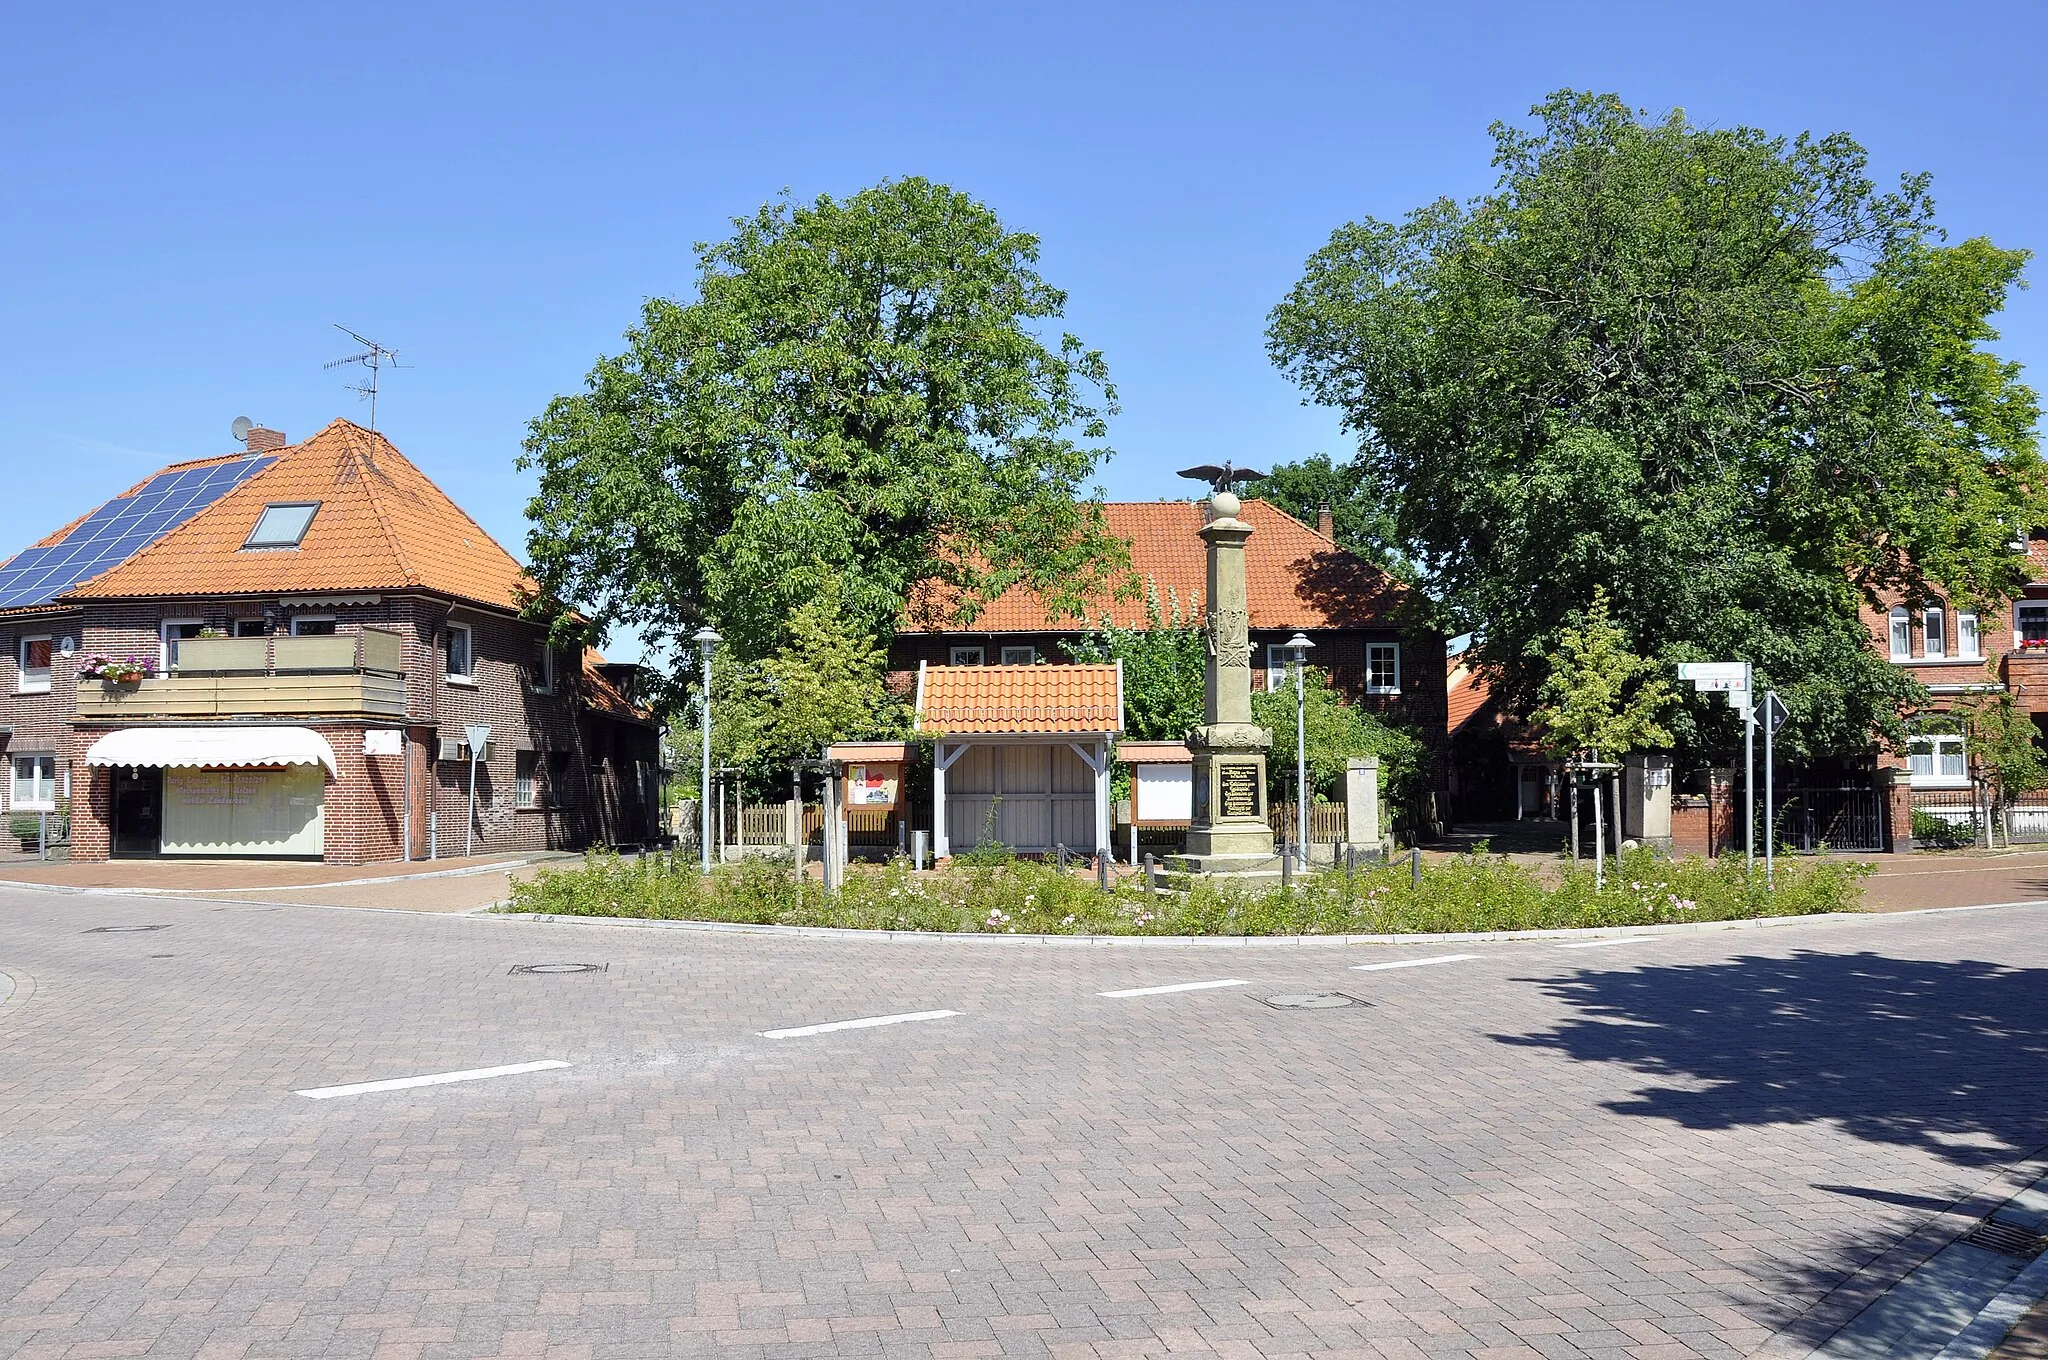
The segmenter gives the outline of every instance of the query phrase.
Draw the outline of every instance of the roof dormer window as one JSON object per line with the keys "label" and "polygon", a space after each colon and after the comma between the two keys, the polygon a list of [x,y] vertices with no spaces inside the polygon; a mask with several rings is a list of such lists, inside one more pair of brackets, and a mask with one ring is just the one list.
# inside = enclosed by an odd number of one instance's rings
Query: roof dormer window
{"label": "roof dormer window", "polygon": [[268,505],[243,545],[243,549],[265,549],[298,548],[322,502],[316,502],[272,503]]}

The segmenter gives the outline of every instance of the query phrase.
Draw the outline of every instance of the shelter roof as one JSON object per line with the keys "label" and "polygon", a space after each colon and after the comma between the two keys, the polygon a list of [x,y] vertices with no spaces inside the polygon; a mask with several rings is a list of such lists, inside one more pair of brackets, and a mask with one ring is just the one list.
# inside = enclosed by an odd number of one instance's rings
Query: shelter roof
{"label": "shelter roof", "polygon": [[[336,420],[304,443],[277,450],[268,465],[197,514],[121,564],[72,590],[65,598],[133,598],[159,596],[420,588],[485,605],[517,610],[535,593],[535,585],[513,558],[389,441],[346,420]],[[252,549],[243,547],[269,504],[319,503],[297,547]]]}
{"label": "shelter roof", "polygon": [[[1406,598],[1406,588],[1393,578],[1268,502],[1246,499],[1238,517],[1254,525],[1245,550],[1249,627],[1262,630],[1331,629],[1389,626],[1392,613]],[[976,633],[1065,631],[1108,618],[1122,627],[1143,627],[1147,622],[1145,589],[1153,590],[1170,617],[1174,600],[1186,621],[1199,621],[1206,613],[1206,551],[1198,532],[1208,518],[1205,501],[1107,502],[1103,508],[1108,531],[1128,544],[1131,578],[1138,588],[1123,599],[1108,593],[1089,603],[1086,619],[1052,616],[1036,592],[1015,586],[986,607],[966,629]],[[945,618],[945,602],[938,590],[927,588],[915,594],[902,631],[916,633],[965,631],[926,623],[925,618]]]}
{"label": "shelter roof", "polygon": [[1123,729],[1122,677],[1120,664],[1102,664],[983,666],[925,666],[920,672],[916,708],[918,730],[948,736],[979,734],[1068,735],[1113,733]]}
{"label": "shelter roof", "polygon": [[1491,700],[1490,688],[1483,676],[1466,664],[1460,663],[1452,668],[1447,677],[1447,734],[1456,734]]}

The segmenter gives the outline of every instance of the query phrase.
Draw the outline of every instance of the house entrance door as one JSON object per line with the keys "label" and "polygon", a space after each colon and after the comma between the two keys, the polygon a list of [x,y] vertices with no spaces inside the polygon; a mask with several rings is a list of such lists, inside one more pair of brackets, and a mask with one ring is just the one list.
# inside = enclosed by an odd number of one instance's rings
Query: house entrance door
{"label": "house entrance door", "polygon": [[111,854],[120,857],[156,856],[160,853],[163,803],[162,769],[117,767],[113,770],[111,804]]}

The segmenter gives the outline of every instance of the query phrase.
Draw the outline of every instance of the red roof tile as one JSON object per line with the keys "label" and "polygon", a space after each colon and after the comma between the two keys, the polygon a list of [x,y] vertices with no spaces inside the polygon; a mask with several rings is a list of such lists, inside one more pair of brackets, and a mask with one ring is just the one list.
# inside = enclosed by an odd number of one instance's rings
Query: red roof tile
{"label": "red roof tile", "polygon": [[[64,597],[126,598],[159,596],[420,588],[492,606],[518,610],[533,593],[533,584],[513,558],[385,438],[339,419],[309,440],[275,452],[276,462],[126,562],[75,588]],[[267,504],[314,500],[321,503],[298,549],[246,550],[242,547]]]}
{"label": "red roof tile", "polygon": [[1458,664],[1449,673],[1447,680],[1448,702],[1447,733],[1455,734],[1490,700],[1490,689],[1484,678],[1464,664]]}
{"label": "red roof tile", "polygon": [[921,670],[917,703],[917,729],[944,735],[989,734],[1073,734],[1117,732],[1123,725],[1120,667],[1114,664],[1015,666],[930,666]]}
{"label": "red roof tile", "polygon": [[[1318,629],[1385,626],[1407,592],[1399,582],[1267,502],[1246,499],[1239,517],[1255,526],[1245,551],[1250,628],[1267,630]],[[1163,609],[1176,597],[1187,620],[1198,621],[1206,614],[1206,547],[1197,532],[1207,519],[1205,503],[1183,502],[1113,502],[1103,506],[1108,530],[1128,543],[1132,577],[1157,591]],[[1049,617],[1037,594],[1017,586],[994,601],[967,626],[977,633],[1063,631],[1080,625],[1079,619]],[[1098,622],[1105,615],[1121,626],[1144,626],[1146,605],[1142,592],[1129,599],[1100,598],[1089,606],[1086,623]],[[925,595],[911,607],[903,632],[953,632],[953,628],[920,626],[919,612],[933,608],[933,595]]]}

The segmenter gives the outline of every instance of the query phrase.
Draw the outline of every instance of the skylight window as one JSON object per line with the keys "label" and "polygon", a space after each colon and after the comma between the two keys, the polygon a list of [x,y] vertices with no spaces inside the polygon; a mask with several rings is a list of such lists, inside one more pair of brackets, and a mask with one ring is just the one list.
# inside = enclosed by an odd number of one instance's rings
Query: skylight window
{"label": "skylight window", "polygon": [[321,503],[273,503],[268,505],[244,544],[244,549],[279,548],[295,548],[300,545]]}

